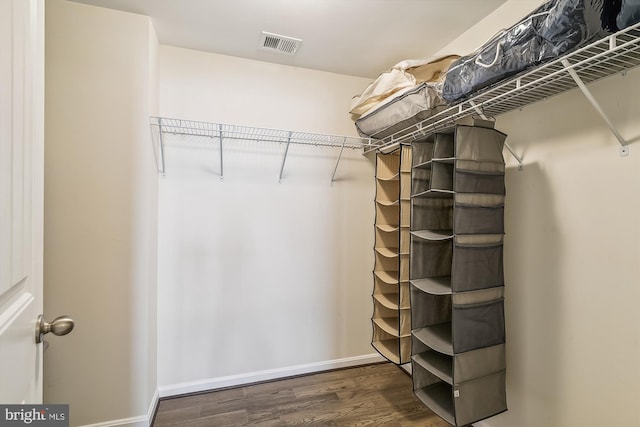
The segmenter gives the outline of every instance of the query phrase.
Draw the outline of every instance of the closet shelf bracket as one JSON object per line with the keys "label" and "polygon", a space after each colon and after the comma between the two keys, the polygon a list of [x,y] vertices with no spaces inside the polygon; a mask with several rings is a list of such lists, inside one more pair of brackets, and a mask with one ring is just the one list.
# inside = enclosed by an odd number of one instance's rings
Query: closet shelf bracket
{"label": "closet shelf bracket", "polygon": [[342,145],[336,162],[331,180],[331,184],[332,186],[335,181],[335,178],[339,163],[340,163],[341,157],[343,153],[345,144],[346,144],[346,138],[345,138]]}
{"label": "closet shelf bracket", "polygon": [[[514,158],[518,162],[518,166],[517,170],[522,172],[523,168],[523,161],[521,156],[517,155],[510,145],[505,141],[504,146]],[[486,116],[480,106],[479,106],[472,100],[470,100],[469,103],[479,116],[484,120],[492,120]]]}
{"label": "closet shelf bracket", "polygon": [[220,158],[220,180],[223,181],[224,179],[223,157],[223,132],[222,127],[219,123],[218,126],[219,138]]}
{"label": "closet shelf bracket", "polygon": [[282,160],[279,176],[279,183],[281,183],[286,160],[288,154],[289,148],[291,141],[291,133],[290,131],[287,139],[286,144],[286,145]]}
{"label": "closet shelf bracket", "polygon": [[[562,63],[565,68],[583,94],[596,111],[601,117],[614,135],[620,144],[620,157],[629,156],[629,149],[627,141],[622,136],[606,114],[589,89],[588,89],[583,81],[574,69],[572,64],[567,59],[563,59]],[[615,48],[615,43],[613,43],[613,47]],[[611,40],[615,40],[613,37]]]}
{"label": "closet shelf bracket", "polygon": [[164,143],[163,134],[162,123],[161,119],[158,123],[159,135],[158,154],[160,162],[159,167],[159,171],[164,178],[165,175],[165,171],[166,171],[165,167],[164,150]]}

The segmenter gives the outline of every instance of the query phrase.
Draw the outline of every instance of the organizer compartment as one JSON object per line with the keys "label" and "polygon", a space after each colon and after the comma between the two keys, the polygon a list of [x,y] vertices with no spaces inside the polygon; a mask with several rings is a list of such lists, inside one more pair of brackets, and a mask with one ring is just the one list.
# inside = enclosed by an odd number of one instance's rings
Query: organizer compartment
{"label": "organizer compartment", "polygon": [[393,336],[399,336],[399,310],[386,307],[375,298],[373,300],[373,314],[372,318],[374,323],[384,331]]}
{"label": "organizer compartment", "polygon": [[453,171],[454,169],[453,160],[449,161],[437,161],[433,160],[431,167],[431,176],[429,184],[429,190],[442,191],[453,191]]}
{"label": "organizer compartment", "polygon": [[452,309],[451,295],[433,295],[422,292],[413,285],[410,287],[411,293],[411,302],[413,306],[418,305],[422,310],[413,310],[412,315],[412,323],[414,331],[423,328],[451,321]]}
{"label": "organizer compartment", "polygon": [[454,229],[457,234],[504,234],[504,206],[491,207],[456,204],[454,211]]}
{"label": "organizer compartment", "polygon": [[399,180],[399,174],[400,156],[392,153],[393,154],[378,154],[376,164],[376,178],[379,180],[389,181],[392,180]]}
{"label": "organizer compartment", "polygon": [[410,264],[410,279],[417,279],[449,275],[451,271],[452,259],[452,240],[443,240],[435,241],[418,238],[412,235],[411,241]]}
{"label": "organizer compartment", "polygon": [[452,325],[453,347],[455,353],[463,353],[472,350],[504,343],[505,339],[504,314],[504,305],[503,298],[499,300],[475,304],[463,305],[453,305]]}
{"label": "organizer compartment", "polygon": [[409,259],[409,254],[401,254],[400,257],[400,263],[399,278],[400,282],[408,282],[410,278]]}
{"label": "organizer compartment", "polygon": [[399,237],[400,233],[399,227],[395,226],[381,225],[376,225],[374,229],[375,239],[375,245],[374,249],[377,250],[379,249],[383,250],[387,249],[393,252],[398,252]]}
{"label": "organizer compartment", "polygon": [[410,231],[408,227],[407,228],[402,230],[400,234],[400,245],[399,252],[402,254],[409,254],[410,250]]}
{"label": "organizer compartment", "polygon": [[[420,292],[415,292],[412,287],[412,303],[430,303],[432,312],[428,314],[426,308],[412,315],[413,336],[427,346],[443,354],[452,356],[486,347],[494,346],[505,342],[503,299],[483,303],[463,305],[452,304],[450,297],[442,296],[435,296]],[[447,301],[441,305],[436,304],[438,299]],[[448,308],[449,312],[445,312]]]}
{"label": "organizer compartment", "polygon": [[496,194],[505,195],[504,173],[470,171],[466,170],[456,169],[455,174],[455,193],[473,193]]}
{"label": "organizer compartment", "polygon": [[399,194],[400,196],[400,200],[406,201],[410,200],[411,192],[411,172],[401,172],[400,179],[400,190]]}
{"label": "organizer compartment", "polygon": [[432,160],[441,159],[449,159],[453,160],[455,154],[454,143],[454,133],[453,132],[449,133],[437,133],[433,135],[434,145],[433,149],[433,153]]}
{"label": "organizer compartment", "polygon": [[471,381],[465,382],[453,387],[453,392],[455,408],[455,425],[462,426],[496,415],[507,410],[506,393],[506,372],[502,371]]}
{"label": "organizer compartment", "polygon": [[430,138],[424,141],[414,141],[411,146],[412,154],[411,164],[413,169],[412,168],[412,173],[415,172],[415,168],[417,168],[426,163],[432,160],[433,156],[434,141],[432,136]]}
{"label": "organizer compartment", "polygon": [[504,234],[504,195],[467,194],[455,194],[454,217],[454,230],[456,234]]}
{"label": "organizer compartment", "polygon": [[386,204],[397,203],[400,198],[400,190],[399,181],[385,181],[377,179],[376,182],[376,202],[381,202],[379,203]]}
{"label": "organizer compartment", "polygon": [[503,247],[502,243],[481,244],[461,244],[458,237],[454,241],[454,249],[452,257],[451,290],[454,292],[461,292],[479,289],[495,287],[504,285],[503,261]]}
{"label": "organizer compartment", "polygon": [[412,374],[414,385],[414,392],[417,398],[430,408],[435,413],[449,423],[455,426],[455,416],[452,386],[446,383],[414,362],[412,362]]}
{"label": "organizer compartment", "polygon": [[401,227],[407,227],[407,232],[410,225],[411,219],[411,204],[410,200],[400,200],[400,223]]}
{"label": "organizer compartment", "polygon": [[[374,254],[375,266],[374,271],[385,271],[390,273],[391,275],[398,276],[399,262],[399,256],[397,252],[393,253],[387,249],[380,248],[376,249],[375,256]],[[379,253],[382,252],[383,254]]]}
{"label": "organizer compartment", "polygon": [[389,225],[395,227],[399,227],[399,204],[389,206],[378,203],[376,203],[375,218],[376,224],[381,225]]}
{"label": "organizer compartment", "polygon": [[424,193],[430,189],[431,171],[431,163],[429,163],[424,166],[413,170],[412,175],[410,194],[413,196]]}
{"label": "organizer compartment", "polygon": [[412,341],[413,348],[417,350],[412,357],[412,361],[419,365],[424,369],[450,385],[456,385],[499,372],[503,372],[506,368],[505,351],[504,344],[479,349],[454,356],[447,355],[436,351],[430,348],[414,338]]}
{"label": "organizer compartment", "polygon": [[414,198],[412,201],[411,226],[411,230],[453,230],[453,209],[454,203],[452,198]]}
{"label": "organizer compartment", "polygon": [[373,297],[377,302],[385,307],[390,309],[399,310],[400,306],[400,291],[397,285],[393,285],[387,284],[379,280],[374,279],[374,286]]}
{"label": "organizer compartment", "polygon": [[494,129],[478,126],[457,126],[455,132],[455,156],[456,160],[469,160],[477,162],[482,162],[504,164],[504,159],[502,153],[506,135]]}
{"label": "organizer compartment", "polygon": [[372,327],[373,331],[372,340],[372,345],[376,351],[392,363],[399,364],[408,362],[408,360],[400,357],[403,355],[409,354],[411,350],[411,346],[410,335],[403,337],[399,337],[388,333],[381,329],[376,323],[372,321]]}

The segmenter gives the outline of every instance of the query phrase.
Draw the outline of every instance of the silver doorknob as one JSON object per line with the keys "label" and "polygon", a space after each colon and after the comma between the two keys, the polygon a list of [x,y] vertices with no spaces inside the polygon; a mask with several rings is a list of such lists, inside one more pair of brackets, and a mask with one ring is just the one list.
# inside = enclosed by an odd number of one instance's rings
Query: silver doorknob
{"label": "silver doorknob", "polygon": [[68,316],[59,316],[50,323],[45,321],[43,315],[39,315],[36,324],[36,343],[42,343],[44,335],[50,332],[57,336],[65,335],[71,332],[75,325],[74,321]]}

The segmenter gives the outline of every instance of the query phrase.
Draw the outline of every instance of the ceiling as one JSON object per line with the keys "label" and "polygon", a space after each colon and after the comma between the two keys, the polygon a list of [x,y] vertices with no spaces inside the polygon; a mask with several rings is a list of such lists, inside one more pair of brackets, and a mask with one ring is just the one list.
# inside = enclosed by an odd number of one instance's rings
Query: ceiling
{"label": "ceiling", "polygon": [[[257,60],[363,77],[373,78],[403,59],[427,59],[507,0],[96,0],[72,0],[77,2],[147,15],[151,18],[160,42],[164,44]],[[299,38],[304,40],[297,53],[292,56],[259,50],[259,38],[262,31]]]}

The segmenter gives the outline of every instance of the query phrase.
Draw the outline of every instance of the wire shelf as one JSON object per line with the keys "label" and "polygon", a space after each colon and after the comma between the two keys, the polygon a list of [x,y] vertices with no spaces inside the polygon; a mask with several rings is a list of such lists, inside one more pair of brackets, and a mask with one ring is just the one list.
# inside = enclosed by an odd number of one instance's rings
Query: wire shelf
{"label": "wire shelf", "polygon": [[375,139],[312,133],[295,131],[224,124],[178,119],[159,117],[151,117],[151,126],[155,127],[164,134],[204,137],[215,139],[223,138],[225,140],[243,140],[263,142],[273,142],[312,145],[354,149],[364,149],[374,145]]}
{"label": "wire shelf", "polygon": [[156,153],[159,172],[164,175],[166,171],[165,160],[165,142],[166,136],[174,135],[194,137],[208,143],[217,143],[220,148],[220,175],[222,180],[224,175],[223,160],[223,145],[230,141],[250,141],[260,143],[281,143],[285,145],[279,177],[281,182],[284,168],[290,144],[299,144],[316,147],[334,147],[340,149],[331,180],[332,184],[335,180],[336,172],[344,149],[357,149],[367,153],[378,142],[374,139],[326,134],[321,134],[275,129],[244,126],[170,118],[158,117],[150,117],[150,126],[158,137],[154,139],[157,147]]}
{"label": "wire shelf", "polygon": [[453,127],[456,121],[469,116],[494,117],[578,87],[577,83],[570,73],[572,69],[584,83],[590,83],[608,76],[626,71],[640,65],[640,23],[587,45],[552,61],[484,89],[473,96],[452,105],[448,108],[416,124],[410,126],[378,141],[374,146],[367,148],[365,152],[375,149],[381,150],[394,145],[410,142]]}

